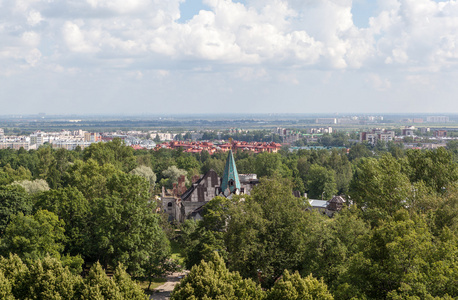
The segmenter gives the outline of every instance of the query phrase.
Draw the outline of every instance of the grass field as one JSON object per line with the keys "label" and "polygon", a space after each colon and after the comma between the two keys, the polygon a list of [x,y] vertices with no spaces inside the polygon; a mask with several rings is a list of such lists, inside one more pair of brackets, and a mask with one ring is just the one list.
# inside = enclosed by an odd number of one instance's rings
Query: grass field
{"label": "grass field", "polygon": [[152,294],[154,289],[160,286],[166,282],[167,281],[166,278],[155,278],[154,280],[153,278],[149,291],[148,288],[149,282],[147,281],[137,281],[137,284],[144,290],[147,295]]}
{"label": "grass field", "polygon": [[177,242],[172,240],[171,243],[171,247],[172,253],[171,258],[177,262],[181,267],[184,267],[184,257],[180,247],[178,243]]}

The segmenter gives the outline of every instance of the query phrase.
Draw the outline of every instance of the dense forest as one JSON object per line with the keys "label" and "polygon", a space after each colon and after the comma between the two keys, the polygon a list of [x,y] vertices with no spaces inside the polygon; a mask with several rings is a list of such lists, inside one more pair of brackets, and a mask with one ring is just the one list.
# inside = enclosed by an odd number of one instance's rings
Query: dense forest
{"label": "dense forest", "polygon": [[[397,144],[355,145],[348,150],[300,150],[291,152],[285,147],[278,153],[264,153],[238,152],[234,154],[239,173],[256,173],[261,183],[248,195],[235,196],[230,199],[217,197],[205,206],[203,221],[188,220],[182,224],[169,224],[159,210],[158,195],[163,186],[170,188],[181,175],[187,175],[189,185],[194,176],[212,169],[222,175],[227,153],[191,154],[179,150],[135,151],[118,140],[112,142],[94,144],[82,151],[55,150],[45,145],[37,150],[0,150],[0,299],[145,299],[145,295],[134,280],[150,280],[162,276],[177,267],[171,255],[170,241],[180,246],[185,266],[190,272],[172,293],[172,299],[452,299],[458,296],[458,186],[457,145],[450,142],[448,149],[426,150],[405,150]],[[297,190],[313,199],[331,199],[333,195],[343,195],[347,200],[346,207],[332,218],[310,210],[307,199],[293,197],[292,190]]]}

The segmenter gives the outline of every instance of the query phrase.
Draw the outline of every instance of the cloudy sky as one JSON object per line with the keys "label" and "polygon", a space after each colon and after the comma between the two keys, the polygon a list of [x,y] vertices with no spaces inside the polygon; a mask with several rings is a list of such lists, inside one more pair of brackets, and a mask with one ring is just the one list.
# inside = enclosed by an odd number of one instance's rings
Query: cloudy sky
{"label": "cloudy sky", "polygon": [[0,0],[0,114],[31,114],[41,112],[52,114],[83,114],[258,113],[336,113],[441,112],[458,113],[458,1],[419,0],[153,0]]}

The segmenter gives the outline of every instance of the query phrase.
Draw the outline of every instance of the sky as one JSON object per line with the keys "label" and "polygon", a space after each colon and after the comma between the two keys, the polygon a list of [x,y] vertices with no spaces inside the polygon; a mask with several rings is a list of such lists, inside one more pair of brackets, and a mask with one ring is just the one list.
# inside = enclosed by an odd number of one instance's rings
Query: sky
{"label": "sky", "polygon": [[458,113],[458,1],[408,0],[15,0],[0,0],[0,114],[174,114],[273,113]]}

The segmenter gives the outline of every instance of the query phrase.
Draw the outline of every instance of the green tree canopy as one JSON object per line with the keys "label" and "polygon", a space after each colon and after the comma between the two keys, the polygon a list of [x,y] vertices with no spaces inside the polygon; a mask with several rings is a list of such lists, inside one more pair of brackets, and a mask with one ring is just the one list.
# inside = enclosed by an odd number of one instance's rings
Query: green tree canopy
{"label": "green tree canopy", "polygon": [[45,257],[47,254],[59,258],[64,248],[64,243],[65,238],[64,231],[64,222],[57,217],[54,213],[44,210],[40,210],[31,216],[24,215],[20,213],[12,218],[5,230],[4,234],[0,241],[0,251],[4,256],[10,253],[14,253],[25,259],[36,259]]}
{"label": "green tree canopy", "polygon": [[125,145],[121,139],[115,138],[113,141],[105,143],[93,143],[83,151],[84,160],[93,159],[100,165],[110,164],[123,171],[128,172],[132,170],[136,167],[137,163],[132,148]]}
{"label": "green tree canopy", "polygon": [[73,187],[67,187],[58,189],[47,191],[38,195],[35,204],[35,209],[39,210],[42,209],[50,211],[56,214],[59,218],[65,222],[66,246],[66,252],[72,255],[84,254],[88,251],[84,248],[93,242],[91,240],[87,240],[90,236],[89,232],[92,232],[93,228],[89,228],[88,223],[90,215],[89,214],[89,202],[77,188]]}
{"label": "green tree canopy", "polygon": [[305,210],[308,205],[303,198],[295,198],[292,194],[292,187],[289,181],[278,178],[261,180],[260,184],[253,190],[251,196],[246,196],[243,201],[233,206],[225,235],[228,254],[228,259],[231,263],[231,268],[240,272],[244,277],[257,278],[259,270],[262,274],[263,285],[270,287],[277,278],[283,273],[284,269],[300,270],[305,248],[305,243],[309,224]]}
{"label": "green tree canopy", "polygon": [[171,298],[173,300],[222,299],[247,299],[264,299],[265,295],[260,286],[250,279],[244,279],[236,272],[231,272],[227,269],[223,259],[214,251],[210,261],[202,261],[199,265],[195,265],[187,276],[177,285],[172,293]]}
{"label": "green tree canopy", "polygon": [[14,185],[18,185],[23,187],[27,193],[32,194],[36,194],[36,193],[45,191],[49,190],[49,186],[47,182],[45,180],[41,179],[35,179],[37,180],[29,181],[30,180],[16,181],[11,184]]}
{"label": "green tree canopy", "polygon": [[255,161],[255,166],[256,174],[257,174],[259,178],[264,176],[268,177],[272,177],[276,173],[280,172],[281,164],[281,156],[278,154],[274,153],[262,152],[257,155]]}
{"label": "green tree canopy", "polygon": [[144,178],[148,181],[150,188],[151,191],[154,190],[155,185],[156,183],[156,179],[157,179],[156,175],[150,167],[144,166],[143,165],[138,167],[137,167],[131,171],[130,170],[130,174],[136,175]]}
{"label": "green tree canopy", "polygon": [[405,206],[409,205],[413,195],[413,189],[408,176],[402,172],[401,165],[395,158],[388,154],[383,156],[378,160],[374,158],[363,159],[358,163],[356,171],[350,186],[350,195],[354,202],[360,207],[370,210],[375,210],[390,214]]}
{"label": "green tree canopy", "polygon": [[337,187],[335,179],[335,171],[326,169],[325,167],[320,166],[316,164],[312,164],[307,175],[307,179],[306,186],[308,193],[308,197],[314,199],[330,199],[337,194]]}
{"label": "green tree canopy", "polygon": [[88,274],[84,279],[79,275],[73,273],[57,259],[46,255],[43,259],[29,260],[27,265],[16,255],[11,255],[7,258],[0,257],[0,293],[1,299],[6,299],[10,300],[17,299],[60,300],[64,299],[75,300],[95,299],[98,300],[110,299],[121,300],[146,300],[147,298],[141,288],[133,282],[122,266],[117,267],[112,278],[108,277],[98,262],[92,266]]}
{"label": "green tree canopy", "polygon": [[311,275],[304,278],[303,279],[297,271],[293,274],[290,274],[286,269],[282,276],[274,285],[268,293],[267,300],[332,300],[334,299],[332,295],[328,290],[327,285],[322,280],[318,280]]}
{"label": "green tree canopy", "polygon": [[13,216],[20,213],[29,214],[32,210],[32,201],[30,196],[24,189],[24,188],[18,185],[10,185],[8,186],[0,186],[0,235],[2,234]]}

